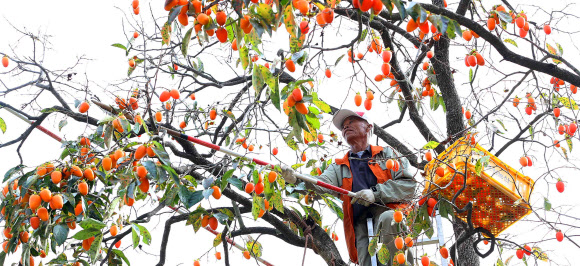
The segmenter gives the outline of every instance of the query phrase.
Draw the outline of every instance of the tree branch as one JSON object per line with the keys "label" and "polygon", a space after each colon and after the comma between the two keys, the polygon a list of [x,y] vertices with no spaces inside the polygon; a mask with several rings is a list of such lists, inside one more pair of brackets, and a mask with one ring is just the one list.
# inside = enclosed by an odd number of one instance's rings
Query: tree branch
{"label": "tree branch", "polygon": [[446,16],[458,22],[459,24],[472,30],[476,33],[483,39],[490,43],[503,58],[508,61],[527,68],[529,69],[538,71],[563,80],[578,86],[580,85],[580,72],[575,67],[568,63],[561,57],[548,54],[552,58],[560,60],[576,72],[576,74],[561,68],[559,68],[554,64],[539,62],[511,51],[507,47],[501,39],[479,24],[463,16],[443,8],[434,5],[421,3],[421,6],[432,13]]}

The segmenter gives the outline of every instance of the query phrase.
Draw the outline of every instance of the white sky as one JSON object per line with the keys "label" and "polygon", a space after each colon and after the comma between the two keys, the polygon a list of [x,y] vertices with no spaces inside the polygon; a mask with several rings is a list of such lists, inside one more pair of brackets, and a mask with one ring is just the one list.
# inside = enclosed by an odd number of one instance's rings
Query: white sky
{"label": "white sky", "polygon": [[[134,24],[129,2],[105,0],[79,3],[75,1],[34,1],[34,5],[23,8],[21,3],[3,1],[0,6],[2,40],[0,44],[0,51],[12,55],[11,45],[20,56],[32,54],[26,48],[30,41],[24,38],[19,41],[20,35],[7,22],[11,23],[14,27],[32,32],[41,32],[52,36],[50,50],[46,52],[45,67],[52,69],[61,69],[71,66],[80,55],[92,60],[73,69],[79,74],[75,78],[78,82],[88,78],[90,91],[102,97],[102,87],[126,77],[127,60],[120,49],[110,46],[114,43],[127,43],[125,34],[130,35],[134,31],[124,19],[124,11],[130,18],[130,22]],[[181,223],[173,226],[168,249],[166,265],[191,265],[193,260],[208,251],[213,238],[211,234],[202,230],[194,235],[192,228]],[[575,248],[570,242],[559,243],[553,240],[554,232],[533,222],[522,221],[499,236],[513,239],[521,243],[551,239],[539,245],[550,252],[548,256],[560,265],[572,265]],[[346,57],[330,80],[322,79],[316,86],[320,97],[333,105],[355,108],[352,102],[353,93],[363,90],[355,86],[348,88],[352,71],[346,64]],[[553,207],[565,210],[569,214],[577,213],[578,198],[571,195],[580,185],[579,181],[572,179],[578,173],[561,171],[561,176],[566,182],[566,192],[562,194],[555,192],[552,179],[547,179],[552,183],[538,182],[532,197],[533,206],[543,206],[543,197],[548,195]],[[57,157],[60,153],[60,144],[35,129],[21,149],[26,165],[32,167]],[[150,246],[143,245],[143,251],[133,251],[130,247],[130,238],[123,239],[124,252],[134,265],[151,265],[157,262],[158,257],[146,254],[158,254],[164,221],[170,214],[166,214],[144,225],[152,232],[153,242]],[[259,241],[264,245],[263,258],[275,265],[296,265],[302,262],[303,249],[294,247],[268,236],[263,236]],[[408,114],[401,124],[392,127],[387,130],[414,149],[424,146],[425,142],[408,119]],[[57,125],[63,116],[52,115],[42,125],[68,139],[73,139],[87,131],[85,127],[70,120],[68,125],[59,133]],[[466,85],[468,71],[462,64],[464,49],[458,49],[451,57],[452,65],[460,72],[455,77],[461,96],[467,96],[469,91]],[[0,137],[0,142],[6,142],[16,137],[27,128],[27,124],[16,119],[4,110],[0,110],[0,116],[8,123],[8,131]],[[382,124],[398,117],[396,102],[380,108],[375,99],[374,108],[370,113],[372,119]],[[445,134],[443,115],[440,109],[435,112],[430,111],[424,118],[438,137]],[[14,145],[0,152],[3,162],[0,166],[0,175],[19,162]],[[566,58],[578,59],[577,50],[569,40],[555,30],[550,39],[559,40],[564,48]],[[522,152],[521,145],[514,145],[499,158],[511,165],[518,165],[517,160]],[[202,107],[214,102],[216,90],[207,90],[196,94]],[[341,222],[335,227],[340,239],[336,244],[346,260],[347,256]],[[233,250],[231,265],[249,265],[254,263],[241,258],[241,252]],[[279,143],[283,160],[291,165],[296,159],[288,148]],[[306,265],[323,265],[323,260],[309,250],[306,256]],[[144,21],[150,21],[148,1],[142,0],[141,5],[141,16]],[[38,101],[42,108],[53,105],[53,98],[45,93]],[[202,257],[202,265],[223,265],[215,261],[212,249],[209,257]],[[506,71],[512,71],[516,69],[512,63],[496,63],[497,67]],[[333,223],[336,218],[331,212],[325,211],[324,226]],[[343,35],[336,39],[327,31],[326,45],[334,46],[333,40],[347,40]],[[340,54],[330,52],[324,59],[331,65]],[[212,65],[213,56],[203,55],[206,68],[218,67]],[[1,100],[17,105],[16,94],[11,94]],[[322,128],[324,134],[334,129],[330,127],[329,116],[325,116],[326,121]],[[497,258],[497,251],[489,258],[482,261],[482,265],[492,264]],[[535,169],[524,169],[523,173],[537,180]],[[483,86],[493,81],[484,78],[485,72],[476,80]],[[160,1],[152,2],[157,17],[162,7]],[[541,24],[547,20],[546,15],[538,12],[536,21]],[[558,1],[551,4],[554,9],[562,8],[566,3]],[[424,250],[430,255],[435,254],[435,246],[429,246]],[[90,112],[97,117],[104,117],[94,106]],[[256,157],[269,158],[266,150],[257,153]],[[517,40],[523,54],[529,46]],[[3,82],[11,84],[17,81],[8,79],[0,72]],[[559,165],[564,163],[556,154],[552,159]],[[16,262],[20,257],[12,254],[7,261]],[[379,70],[375,70],[365,69],[372,78]],[[543,150],[536,150],[534,155],[541,159]],[[275,44],[287,49],[288,44],[283,41]],[[226,205],[230,202],[222,198],[217,204]],[[266,49],[275,53],[279,47],[273,46]],[[445,231],[448,238],[452,233],[448,225]],[[563,20],[559,25],[577,25]],[[152,22],[146,22],[146,29],[152,29]],[[286,121],[280,115],[272,114],[281,121]],[[577,162],[576,150],[570,155]],[[543,171],[536,171],[543,174],[546,166],[538,166]],[[208,201],[203,201],[202,206],[209,207]],[[514,251],[507,251],[504,260]],[[501,96],[503,85],[500,91],[493,92]],[[424,101],[424,108],[428,108],[428,101]],[[490,54],[487,46],[484,55]],[[368,65],[379,61],[372,59]],[[553,214],[546,217],[553,221]],[[515,258],[510,265],[517,265]],[[572,230],[566,234],[578,234]],[[216,202],[212,199],[210,203],[215,206]],[[575,5],[568,9],[577,10]],[[223,252],[221,245],[216,249]],[[297,66],[298,73],[303,67]],[[485,3],[487,8],[493,3]],[[529,216],[534,221],[539,218]],[[343,30],[342,34],[350,35]],[[456,6],[449,1],[451,7]]]}

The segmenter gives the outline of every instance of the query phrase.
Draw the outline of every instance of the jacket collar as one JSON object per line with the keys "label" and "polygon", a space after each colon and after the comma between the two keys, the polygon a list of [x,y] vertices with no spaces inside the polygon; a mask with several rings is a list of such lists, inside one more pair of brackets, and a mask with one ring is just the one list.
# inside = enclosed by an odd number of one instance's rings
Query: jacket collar
{"label": "jacket collar", "polygon": [[[343,158],[339,158],[335,159],[335,163],[338,165],[342,165],[345,164],[350,167],[349,160],[350,151],[347,151]],[[371,153],[371,157],[373,157],[384,150],[382,146],[377,146],[369,145],[370,147]]]}

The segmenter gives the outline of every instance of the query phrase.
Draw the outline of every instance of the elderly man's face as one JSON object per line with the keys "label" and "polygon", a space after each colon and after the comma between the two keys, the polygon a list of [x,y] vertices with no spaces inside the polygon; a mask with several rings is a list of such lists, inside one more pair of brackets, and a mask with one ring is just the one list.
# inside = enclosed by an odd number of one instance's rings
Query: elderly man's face
{"label": "elderly man's face", "polygon": [[371,126],[364,120],[354,116],[346,118],[343,122],[342,137],[350,144],[354,140],[360,138],[367,138],[367,133],[371,130]]}

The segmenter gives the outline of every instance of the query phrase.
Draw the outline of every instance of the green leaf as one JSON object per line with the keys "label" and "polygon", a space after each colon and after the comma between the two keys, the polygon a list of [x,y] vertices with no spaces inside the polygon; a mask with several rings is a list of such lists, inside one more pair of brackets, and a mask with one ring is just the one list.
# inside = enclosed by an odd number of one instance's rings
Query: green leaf
{"label": "green leaf", "polygon": [[283,201],[282,200],[281,192],[277,191],[275,191],[270,198],[269,202],[272,204],[275,209],[282,213],[284,213]]}
{"label": "green leaf", "polygon": [[153,146],[151,147],[153,151],[154,151],[156,155],[163,164],[169,166],[171,165],[171,162],[168,154],[163,148],[160,144],[159,146]]}
{"label": "green leaf", "polygon": [[235,172],[235,167],[234,169],[231,169],[225,172],[223,176],[221,178],[222,185],[221,188],[223,189],[227,185],[228,179],[230,179],[232,177],[234,170]]}
{"label": "green leaf", "polygon": [[433,68],[428,68],[427,73],[427,77],[428,79],[432,85],[438,85],[437,78]]}
{"label": "green leaf", "polygon": [[407,8],[406,7],[406,11],[411,17],[411,18],[419,23],[418,19],[420,19],[421,7],[415,2],[409,2]]}
{"label": "green leaf", "polygon": [[157,168],[154,162],[152,161],[143,161],[141,162],[146,169],[148,173],[148,176],[152,177],[150,178],[156,180],[158,179]]}
{"label": "green leaf", "polygon": [[559,43],[556,43],[557,48],[558,48],[559,54],[561,57],[563,53],[563,49]]}
{"label": "green leaf", "polygon": [[[245,45],[243,46],[242,46],[238,49],[240,58],[242,65],[243,69],[245,70],[249,65],[250,60],[249,55],[249,49]],[[242,45],[241,44],[239,39],[238,42],[238,46]]]}
{"label": "green leaf", "polygon": [[5,173],[4,178],[2,182],[3,183],[7,181],[16,173],[25,168],[25,165],[20,164],[10,169]]}
{"label": "green leaf", "polygon": [[213,247],[216,247],[222,243],[222,234],[220,233],[218,234],[217,234],[213,241]]}
{"label": "green leaf", "polygon": [[253,256],[257,257],[261,257],[262,253],[262,246],[259,242],[252,239],[250,241],[246,242],[246,247],[249,252],[250,250],[250,254]]}
{"label": "green leaf", "polygon": [[230,210],[226,209],[221,209],[220,212],[214,213],[213,215],[220,223],[224,224],[234,217],[234,215]]}
{"label": "green leaf", "polygon": [[334,66],[338,65],[338,64],[342,59],[345,55],[344,54],[340,56],[340,58],[339,56],[335,62]]}
{"label": "green leaf", "polygon": [[504,131],[508,131],[507,130],[502,121],[498,119],[496,121],[503,127]]}
{"label": "green leaf", "polygon": [[358,41],[359,43],[365,40],[366,37],[368,32],[368,29],[365,28],[362,32],[360,37]]}
{"label": "green leaf", "polygon": [[0,129],[4,134],[6,131],[7,126],[4,120],[0,117]]}
{"label": "green leaf", "polygon": [[305,115],[304,115],[300,113],[294,109],[293,109],[295,117],[297,122],[300,127],[301,128],[305,131],[311,134],[310,129],[307,125],[305,121]]}
{"label": "green leaf", "polygon": [[193,28],[192,26],[186,33],[184,37],[183,38],[181,48],[182,53],[185,58],[187,55],[189,43],[190,41]]}
{"label": "green leaf", "polygon": [[448,25],[450,20],[449,18],[444,16],[431,14],[428,18],[429,21],[436,26],[437,30],[442,33],[447,31]]}
{"label": "green leaf", "polygon": [[455,25],[451,19],[450,23],[448,23],[448,28],[447,26],[446,32],[445,32],[450,39],[454,39],[456,37],[455,30]]}
{"label": "green leaf", "polygon": [[425,234],[428,238],[432,238],[433,234],[434,234],[434,230],[432,226],[430,226],[430,223],[428,227],[426,225],[425,228],[426,226],[425,230]]}
{"label": "green leaf", "polygon": [[181,186],[181,181],[178,175],[173,168],[167,165],[161,165],[162,169],[163,169],[168,172],[175,184]]}
{"label": "green leaf", "polygon": [[117,43],[111,45],[114,47],[116,47],[124,50],[127,51],[127,49],[124,45]]}
{"label": "green leaf", "polygon": [[484,156],[478,159],[476,163],[475,168],[477,176],[481,176],[481,173],[486,166],[487,168],[488,162],[489,164],[490,156],[488,155],[486,156]]}
{"label": "green leaf", "polygon": [[258,68],[259,68],[262,79],[264,80],[270,89],[271,90],[270,97],[275,107],[279,110],[281,110],[280,104],[280,100],[279,81],[277,76],[273,76],[269,69],[262,65],[256,65],[258,64],[254,65]]}
{"label": "green leaf", "polygon": [[53,232],[56,241],[59,246],[63,244],[66,240],[68,236],[69,229],[67,225],[65,224],[58,224],[53,228]]}
{"label": "green leaf", "polygon": [[434,149],[441,143],[434,141],[429,141],[428,143],[424,145],[422,149],[426,150],[429,149]]}
{"label": "green leaf", "polygon": [[374,256],[376,253],[378,249],[378,238],[380,237],[371,237],[371,240],[368,246],[368,251],[370,255],[370,256]]}
{"label": "green leaf", "polygon": [[310,218],[312,218],[317,224],[321,225],[321,216],[319,212],[315,209],[309,206],[302,206],[302,207]]}
{"label": "green leaf", "polygon": [[100,221],[96,220],[92,218],[85,218],[80,224],[80,226],[84,229],[94,229],[99,230],[107,226],[106,225],[106,224]]}
{"label": "green leaf", "polygon": [[401,0],[391,0],[395,5],[399,11],[399,13],[402,21],[403,20],[405,19],[407,15],[405,7]]}
{"label": "green leaf", "polygon": [[305,117],[309,125],[310,125],[315,129],[320,129],[320,122],[317,116],[312,113],[308,113]]}
{"label": "green leaf", "polygon": [[572,141],[569,135],[567,133],[565,138],[570,152],[572,151]]}
{"label": "green leaf", "polygon": [[454,26],[455,33],[457,33],[457,36],[461,37],[462,36],[462,32],[460,24],[454,20],[452,20],[451,19],[450,24],[453,24]]}
{"label": "green leaf", "polygon": [[95,237],[95,238],[88,252],[87,252],[90,257],[92,262],[94,262],[96,258],[101,245],[102,240],[103,236],[104,235],[100,234],[96,236]]}
{"label": "green leaf", "polygon": [[258,67],[254,67],[253,69],[252,76],[252,84],[256,94],[256,96],[260,94],[265,84],[264,79],[262,76],[262,74]]}
{"label": "green leaf", "polygon": [[320,110],[317,108],[313,106],[309,106],[308,109],[311,112],[307,115],[312,115],[316,116],[320,114]]}
{"label": "green leaf", "polygon": [[237,14],[241,17],[243,16],[242,12],[243,4],[244,6],[244,1],[240,0],[232,0],[232,6]]}
{"label": "green leaf", "polygon": [[473,80],[473,70],[474,69],[470,68],[469,75],[469,82],[471,83]]}
{"label": "green leaf", "polygon": [[385,244],[384,243],[382,244],[377,256],[378,260],[381,264],[387,264],[390,259],[390,254]]}
{"label": "green leaf", "polygon": [[23,248],[21,255],[21,260],[19,261],[24,262],[18,265],[26,266],[30,266],[30,259],[29,259],[31,255],[30,254],[30,246],[29,244],[25,244],[24,243]]}
{"label": "green leaf", "polygon": [[511,23],[513,19],[509,13],[502,11],[493,11],[498,14],[499,19],[507,23]]}
{"label": "green leaf", "polygon": [[496,262],[495,266],[504,266],[504,263],[503,262],[499,257]]}
{"label": "green leaf", "polygon": [[92,237],[100,233],[101,232],[100,229],[85,229],[76,233],[73,237],[74,239],[79,240],[84,240]]}
{"label": "green leaf", "polygon": [[138,224],[133,223],[133,225],[137,227],[142,238],[144,243],[148,245],[150,245],[151,241],[151,235],[150,233],[145,227]]}
{"label": "green leaf", "polygon": [[545,197],[544,198],[544,207],[546,211],[550,211],[551,209],[551,204],[549,200]]}
{"label": "green leaf", "polygon": [[323,198],[325,202],[331,210],[332,211],[342,220],[344,219],[344,215],[343,212],[342,207],[338,206],[332,199],[325,197],[323,197]]}
{"label": "green leaf", "polygon": [[243,183],[240,179],[234,177],[232,177],[228,179],[227,178],[227,182],[233,185],[239,189],[242,190],[244,190]]}
{"label": "green leaf", "polygon": [[258,16],[260,16],[266,23],[271,24],[273,23],[275,19],[275,15],[270,5],[264,3],[260,3],[258,6],[257,11]]}
{"label": "green leaf", "polygon": [[30,175],[26,180],[26,181],[23,186],[23,191],[24,191],[29,188],[30,188],[31,184],[32,185],[38,180],[39,176],[35,175]]}
{"label": "green leaf", "polygon": [[112,252],[115,253],[116,256],[120,258],[129,266],[130,266],[130,263],[126,256],[124,254],[122,250],[117,249],[113,249]]}
{"label": "green leaf", "polygon": [[180,186],[178,193],[179,197],[181,201],[187,209],[191,208],[193,206],[203,200],[203,192],[202,190],[191,192],[188,188],[184,186]]}
{"label": "green leaf", "polygon": [[517,43],[513,40],[508,38],[509,39],[504,39],[504,42],[509,43],[515,46],[516,47],[518,47]]}
{"label": "green leaf", "polygon": [[252,203],[252,215],[255,221],[256,219],[257,221],[260,210],[265,209],[265,206],[263,198],[258,196],[254,195]]}
{"label": "green leaf", "polygon": [[293,150],[296,151],[298,148],[297,142],[290,136],[285,138],[285,142],[288,146],[289,147]]}
{"label": "green leaf", "polygon": [[299,51],[302,47],[306,35],[301,35],[298,37],[292,37],[291,35],[290,42],[290,48],[292,53],[295,53]]}
{"label": "green leaf", "polygon": [[533,126],[530,126],[529,129],[529,133],[532,140],[534,139],[534,131]]}
{"label": "green leaf", "polygon": [[57,110],[59,109],[51,108],[44,108],[46,109],[42,109],[41,112],[42,113],[51,113],[59,111]]}
{"label": "green leaf", "polygon": [[133,248],[135,249],[139,244],[140,240],[139,231],[138,227],[134,224],[132,224],[132,234]]}
{"label": "green leaf", "polygon": [[182,6],[176,5],[170,11],[167,22],[165,23],[169,24],[173,23],[173,22],[177,17],[180,13],[183,8],[187,8],[186,6]]}
{"label": "green leaf", "polygon": [[451,221],[451,220],[453,217],[453,208],[450,202],[445,199],[443,199],[438,202],[439,204],[438,208],[441,216],[442,217],[446,218]]}
{"label": "green leaf", "polygon": [[313,100],[313,102],[322,112],[327,113],[331,113],[331,109],[329,105],[323,101],[319,100]]}

